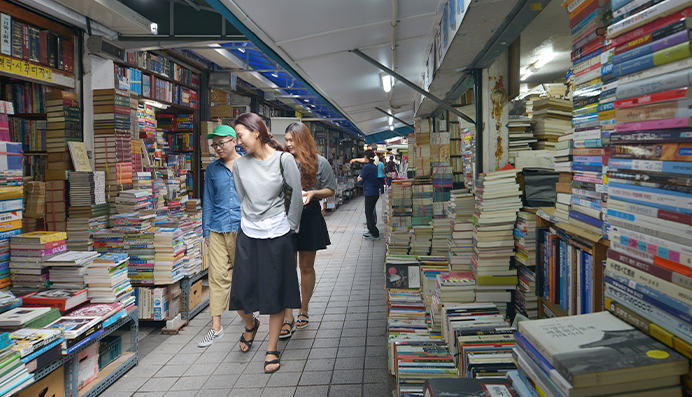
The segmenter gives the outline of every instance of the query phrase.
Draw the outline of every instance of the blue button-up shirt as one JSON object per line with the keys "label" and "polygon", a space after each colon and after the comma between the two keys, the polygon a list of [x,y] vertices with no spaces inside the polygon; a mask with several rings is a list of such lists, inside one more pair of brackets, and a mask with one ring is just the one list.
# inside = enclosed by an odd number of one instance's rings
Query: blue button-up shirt
{"label": "blue button-up shirt", "polygon": [[241,218],[240,203],[233,178],[232,170],[228,168],[222,159],[218,159],[207,166],[205,178],[205,183],[203,201],[203,236],[208,237],[211,231],[220,233],[237,232]]}

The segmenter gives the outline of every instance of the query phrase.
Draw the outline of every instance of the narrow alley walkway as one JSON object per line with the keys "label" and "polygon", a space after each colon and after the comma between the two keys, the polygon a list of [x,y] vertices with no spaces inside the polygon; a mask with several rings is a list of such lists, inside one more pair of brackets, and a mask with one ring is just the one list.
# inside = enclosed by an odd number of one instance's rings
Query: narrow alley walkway
{"label": "narrow alley walkway", "polygon": [[[150,397],[173,396],[185,397],[268,396],[300,396],[389,397],[395,386],[394,379],[387,374],[386,325],[387,310],[383,275],[384,241],[367,241],[362,238],[364,218],[364,199],[360,197],[325,215],[332,244],[326,251],[319,252],[315,264],[317,283],[310,307],[310,326],[297,331],[289,341],[280,341],[281,369],[275,374],[263,374],[263,363],[267,346],[268,315],[259,317],[262,324],[250,353],[239,352],[238,341],[243,329],[242,320],[234,313],[228,312],[223,315],[224,337],[206,349],[197,348],[197,343],[206,333],[211,322],[207,309],[201,313],[177,336],[164,335],[142,323],[142,332],[149,333],[140,340],[140,363],[101,396],[108,397],[146,396]],[[378,219],[381,215],[383,196],[378,203]],[[378,226],[384,232],[381,220]]]}

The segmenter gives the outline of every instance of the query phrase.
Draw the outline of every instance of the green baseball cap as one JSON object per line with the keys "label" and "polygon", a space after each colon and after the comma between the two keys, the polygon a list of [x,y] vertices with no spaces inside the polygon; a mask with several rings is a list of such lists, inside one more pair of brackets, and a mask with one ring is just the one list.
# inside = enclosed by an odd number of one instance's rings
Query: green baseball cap
{"label": "green baseball cap", "polygon": [[236,139],[236,134],[235,130],[231,127],[227,125],[220,125],[215,128],[212,133],[211,133],[206,136],[206,139],[212,139],[214,135],[215,136],[223,137],[224,136],[229,136],[233,138],[234,139]]}

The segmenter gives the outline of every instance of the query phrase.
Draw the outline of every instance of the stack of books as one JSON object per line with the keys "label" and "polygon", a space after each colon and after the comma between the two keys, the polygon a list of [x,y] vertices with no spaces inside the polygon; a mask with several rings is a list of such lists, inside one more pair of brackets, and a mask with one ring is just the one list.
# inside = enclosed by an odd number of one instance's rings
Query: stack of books
{"label": "stack of books", "polygon": [[431,136],[429,121],[420,121],[421,131],[416,133],[415,142],[415,178],[423,177],[431,176],[431,149],[430,145],[431,141]]}
{"label": "stack of books", "polygon": [[140,234],[145,232],[153,226],[152,222],[156,215],[147,211],[142,211],[140,212],[121,213],[111,216],[111,219],[113,227],[111,229],[115,232],[130,234]]}
{"label": "stack of books", "polygon": [[180,279],[184,276],[184,265],[185,247],[182,230],[178,228],[153,227],[148,232],[154,234],[155,261],[154,270],[154,276],[155,284],[160,285],[172,284]]}
{"label": "stack of books", "polygon": [[471,221],[473,216],[475,204],[475,200],[473,195],[465,189],[451,191],[448,217],[450,222],[450,232],[448,240],[448,245],[451,271],[471,271],[471,260],[473,253],[473,225]]}
{"label": "stack of books", "polygon": [[68,142],[82,142],[82,128],[81,117],[77,93],[69,92],[55,89],[46,94],[47,129],[46,138],[47,160],[45,177],[46,181],[53,180],[66,180],[68,176],[66,171],[74,169],[72,163],[68,146]]}
{"label": "stack of books", "polygon": [[138,190],[132,189],[119,192],[115,201],[117,210],[119,214],[132,213],[141,211],[146,212],[150,212],[152,209],[152,196],[150,190]]}
{"label": "stack of books", "polygon": [[0,369],[0,394],[11,396],[30,385],[34,382],[34,376],[28,372],[25,362],[21,360],[22,356],[17,350],[17,343],[11,339],[9,333],[5,332],[0,334],[0,362],[2,365]]}
{"label": "stack of books", "polygon": [[[7,166],[6,171],[1,172],[9,176],[0,180],[0,226],[3,230],[0,234],[0,288],[4,288],[9,286],[11,282],[10,277],[9,265],[10,255],[10,237],[22,233],[23,205],[23,192],[21,172],[21,143],[0,142],[0,150],[7,150],[6,154],[0,155],[0,161],[6,161]],[[10,153],[18,153],[14,156]]]}
{"label": "stack of books", "polygon": [[517,215],[517,219],[514,230],[515,248],[515,264],[518,270],[518,279],[519,283],[515,292],[515,312],[523,315],[530,319],[534,319],[538,317],[538,302],[536,294],[536,280],[537,240],[536,215],[530,212],[524,211],[520,211]]}
{"label": "stack of books", "polygon": [[66,231],[67,225],[68,193],[68,186],[66,180],[52,180],[46,182],[46,218],[47,230],[52,231]]}
{"label": "stack of books", "polygon": [[43,265],[48,267],[51,289],[81,290],[87,286],[83,278],[87,274],[87,269],[100,254],[92,251],[69,251],[55,256],[47,260]]}
{"label": "stack of books", "polygon": [[[131,142],[131,147],[132,165],[134,174],[138,173],[142,171],[142,152],[141,141],[138,139],[132,139]],[[133,176],[133,180],[135,179]]]}
{"label": "stack of books", "polygon": [[451,230],[450,220],[445,217],[441,217],[439,218],[434,218],[432,224],[432,234],[430,255],[437,256],[448,257],[449,253],[449,237]]}
{"label": "stack of books", "polygon": [[93,303],[109,303],[120,302],[124,304],[131,298],[133,298],[133,292],[128,275],[128,265],[129,257],[125,254],[105,253],[94,259],[92,264],[88,267],[86,276],[84,277],[88,287],[88,294],[89,300]]}
{"label": "stack of books", "polygon": [[92,251],[94,247],[94,234],[106,228],[107,224],[108,205],[104,203],[95,205],[82,207],[70,206],[67,227],[68,240],[67,243],[69,250],[82,251]]}
{"label": "stack of books", "polygon": [[532,149],[531,145],[537,143],[537,139],[534,137],[531,124],[531,118],[524,116],[514,116],[510,115],[508,121],[509,153],[508,155],[509,163],[513,165],[515,164],[515,156],[517,152],[524,151],[531,151]]}
{"label": "stack of books", "polygon": [[432,220],[433,216],[434,189],[431,181],[429,177],[415,179],[412,186],[412,207],[413,213],[412,222],[412,226],[429,225]]}
{"label": "stack of books", "polygon": [[82,172],[72,172],[69,174],[70,190],[70,206],[79,207],[89,207],[106,203],[105,190],[105,172],[100,171],[94,172]]}
{"label": "stack of books", "polygon": [[571,177],[573,156],[573,141],[575,134],[570,131],[558,137],[558,141],[555,147],[555,170],[561,173],[569,173]]}
{"label": "stack of books", "polygon": [[418,226],[412,226],[412,232],[410,246],[410,254],[417,256],[425,256],[430,254],[432,236],[433,230],[432,226],[427,226],[422,225]]}
{"label": "stack of books", "polygon": [[555,98],[539,98],[533,102],[534,137],[538,140],[532,147],[536,150],[554,150],[559,137],[571,129],[572,115],[572,103],[567,100]]}
{"label": "stack of books", "polygon": [[437,276],[444,272],[449,272],[449,264],[432,261],[430,263],[421,261],[420,266],[421,289],[420,287],[421,294],[425,302],[426,320],[430,337],[439,337],[441,330],[439,316],[439,301],[433,302],[437,285]]}
{"label": "stack of books", "polygon": [[473,189],[475,183],[476,149],[475,128],[467,128],[463,130],[462,150],[463,158],[463,167],[464,187],[470,190]]}
{"label": "stack of books", "polygon": [[[87,294],[88,290],[84,288],[67,290],[61,289],[54,289],[30,294],[23,297],[22,300],[25,307],[36,307],[40,308],[47,307],[56,309],[63,312],[68,311],[88,301]],[[27,324],[26,328],[31,328]]]}
{"label": "stack of books", "polygon": [[511,290],[515,290],[517,283],[517,274],[516,269],[510,269],[510,261],[514,254],[514,242],[513,233],[517,212],[522,208],[521,192],[516,181],[516,169],[508,169],[499,171],[481,174],[476,182],[476,210],[473,217],[474,229],[474,252],[472,260],[472,270],[478,283],[478,287],[476,295],[478,300],[484,302],[488,301],[493,302],[505,313],[507,305],[511,300]]}
{"label": "stack of books", "polygon": [[392,205],[391,212],[391,224],[392,228],[410,228],[412,224],[413,207],[412,198],[412,181],[407,179],[393,180],[388,194]]}
{"label": "stack of books", "polygon": [[[36,224],[35,220],[41,219],[41,224],[44,217],[45,219],[46,201],[46,187],[45,182],[37,181],[30,181],[24,184],[25,204],[23,215],[25,219],[30,218],[33,220],[34,229]],[[27,231],[36,231],[34,230],[24,230]]]}
{"label": "stack of books", "polygon": [[38,291],[49,287],[49,276],[46,262],[51,258],[66,251],[66,234],[62,232],[39,232],[27,233],[11,237],[10,244],[11,249],[10,270],[12,277],[12,291],[19,295]]}
{"label": "stack of books", "polygon": [[440,310],[444,304],[445,307],[450,304],[475,302],[475,293],[476,283],[472,272],[453,272],[445,271],[437,275],[433,299],[433,304],[436,309],[433,313],[436,324],[441,324],[442,314]]}
{"label": "stack of books", "polygon": [[394,342],[394,353],[396,366],[397,396],[423,396],[423,388],[427,379],[457,377],[458,373],[454,360],[446,344],[440,340],[429,339],[421,341],[409,340]]}
{"label": "stack of books", "polygon": [[133,175],[133,189],[138,190],[143,190],[153,194],[152,187],[152,177],[151,172],[135,172]]}
{"label": "stack of books", "polygon": [[681,396],[680,375],[687,375],[689,370],[689,360],[663,343],[659,342],[607,312],[519,322],[513,354],[521,376],[516,379],[522,386],[541,395],[568,396],[572,395],[599,396],[634,393],[641,395],[664,396]]}
{"label": "stack of books", "polygon": [[120,232],[110,229],[94,234],[95,250],[101,253],[127,254],[130,258],[129,262],[128,271],[129,277],[134,284],[154,284],[154,260],[155,256],[154,243],[154,235],[148,232],[142,233],[132,233]]}
{"label": "stack of books", "polygon": [[512,361],[511,350],[514,346],[514,329],[504,321],[504,317],[493,303],[478,303],[446,304],[441,313],[443,324],[443,337],[450,349],[457,363],[461,377],[472,378],[505,377],[508,370],[516,369]]}

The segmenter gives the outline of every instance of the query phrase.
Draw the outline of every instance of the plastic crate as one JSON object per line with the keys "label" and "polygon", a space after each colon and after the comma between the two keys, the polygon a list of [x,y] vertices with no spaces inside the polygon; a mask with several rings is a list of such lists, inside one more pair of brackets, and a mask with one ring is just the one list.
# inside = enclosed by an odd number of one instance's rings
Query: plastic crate
{"label": "plastic crate", "polygon": [[116,360],[121,356],[122,347],[122,343],[121,336],[117,335],[110,335],[105,337],[100,341],[98,361],[99,367],[99,371],[101,370]]}

